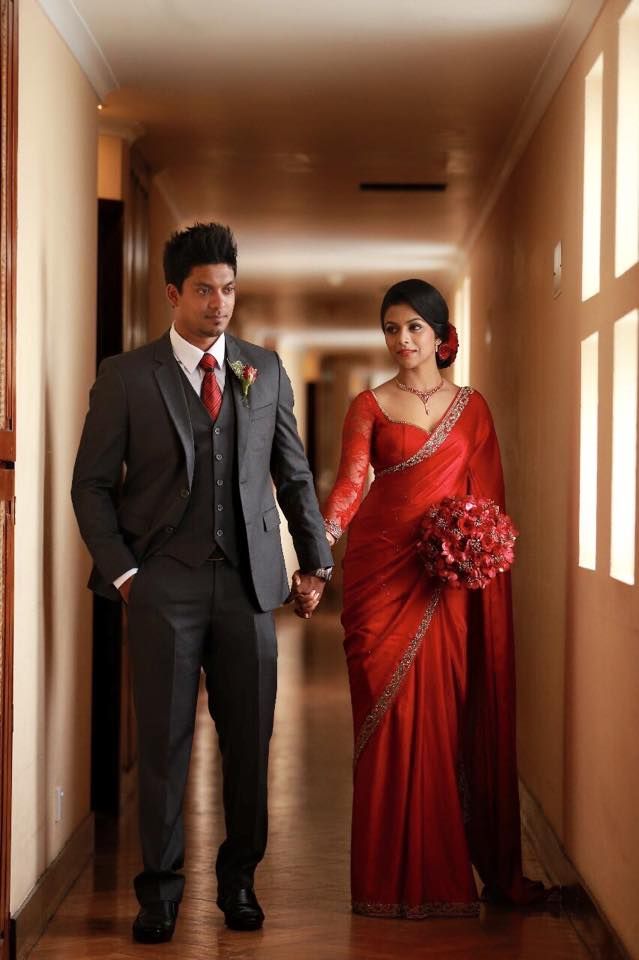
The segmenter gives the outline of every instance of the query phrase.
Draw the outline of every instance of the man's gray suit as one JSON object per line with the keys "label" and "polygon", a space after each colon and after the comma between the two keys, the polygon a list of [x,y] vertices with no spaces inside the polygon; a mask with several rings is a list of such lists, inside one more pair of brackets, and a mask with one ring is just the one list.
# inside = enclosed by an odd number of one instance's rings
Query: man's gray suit
{"label": "man's gray suit", "polygon": [[[190,753],[200,669],[205,668],[210,712],[216,723],[223,760],[227,836],[216,861],[221,890],[252,885],[253,872],[266,846],[266,773],[276,687],[276,644],[271,611],[284,602],[289,593],[273,489],[288,521],[301,570],[307,572],[332,563],[306,457],[297,431],[290,383],[277,355],[226,334],[227,369],[223,405],[215,424],[178,365],[167,334],[143,348],[103,361],[95,384],[75,466],[72,495],[80,530],[95,562],[89,585],[97,592],[117,600],[113,581],[132,567],[139,567],[129,598],[129,632],[140,743],[140,824],[145,871],[135,879],[139,901],[180,900],[184,881],[176,871],[183,865],[182,800]],[[245,402],[239,381],[228,364],[239,359],[260,371]]]}

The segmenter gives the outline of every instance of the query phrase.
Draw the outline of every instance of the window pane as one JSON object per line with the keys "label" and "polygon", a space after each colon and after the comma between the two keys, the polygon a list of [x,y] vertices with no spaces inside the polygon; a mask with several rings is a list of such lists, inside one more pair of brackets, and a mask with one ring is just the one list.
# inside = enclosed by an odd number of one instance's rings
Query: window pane
{"label": "window pane", "polygon": [[586,300],[599,292],[600,284],[601,185],[602,163],[602,109],[603,53],[597,60],[585,80],[584,168],[583,199],[583,242],[582,265],[582,300]]}
{"label": "window pane", "polygon": [[596,569],[597,480],[598,440],[598,334],[594,333],[581,343],[581,402],[580,425],[580,491],[579,514],[579,566],[589,569]]}
{"label": "window pane", "polygon": [[619,23],[619,57],[618,90],[616,201],[616,215],[615,274],[619,277],[639,260],[639,0],[632,0]]}
{"label": "window pane", "polygon": [[635,584],[635,536],[637,425],[637,383],[639,310],[635,310],[616,322],[614,332],[613,405],[612,490],[611,519],[611,576],[625,583]]}

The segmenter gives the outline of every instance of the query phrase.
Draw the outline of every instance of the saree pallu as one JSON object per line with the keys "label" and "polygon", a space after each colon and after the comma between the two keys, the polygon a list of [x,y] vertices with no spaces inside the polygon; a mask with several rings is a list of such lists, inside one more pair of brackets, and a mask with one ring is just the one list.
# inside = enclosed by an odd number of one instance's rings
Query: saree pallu
{"label": "saree pallu", "polygon": [[[468,494],[491,498],[503,506],[503,481],[498,446],[490,413],[481,395],[463,387],[433,432],[390,420],[379,407],[371,390],[357,397],[346,420],[340,474],[325,511],[328,527],[337,533],[350,524],[344,567],[343,621],[355,736],[351,869],[353,910],[366,915],[413,918],[476,915],[479,907],[472,868],[474,864],[488,890],[518,904],[536,896],[539,887],[522,876],[515,734],[515,686],[509,574],[500,574],[485,590],[473,591],[443,587],[427,577],[415,551],[420,522],[428,507],[446,497]],[[362,505],[363,469],[371,460],[376,477]]]}

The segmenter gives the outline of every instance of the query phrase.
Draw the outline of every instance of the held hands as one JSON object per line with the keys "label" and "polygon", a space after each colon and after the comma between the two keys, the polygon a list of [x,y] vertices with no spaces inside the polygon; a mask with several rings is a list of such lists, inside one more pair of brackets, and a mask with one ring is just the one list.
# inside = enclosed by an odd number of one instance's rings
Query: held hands
{"label": "held hands", "polygon": [[310,619],[319,603],[325,587],[325,581],[309,574],[303,574],[298,570],[293,574],[292,583],[292,598],[296,615],[304,619]]}

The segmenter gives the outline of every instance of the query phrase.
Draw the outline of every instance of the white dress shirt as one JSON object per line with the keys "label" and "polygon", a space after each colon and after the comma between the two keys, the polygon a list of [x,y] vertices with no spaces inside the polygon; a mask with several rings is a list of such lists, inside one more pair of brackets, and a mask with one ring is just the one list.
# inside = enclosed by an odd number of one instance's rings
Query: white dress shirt
{"label": "white dress shirt", "polygon": [[[170,331],[170,339],[174,355],[179,365],[198,395],[200,394],[204,371],[198,366],[205,352],[182,337],[172,324]],[[207,352],[218,362],[214,372],[222,393],[224,390],[226,376],[225,361],[225,335],[223,332]]]}
{"label": "white dress shirt", "polygon": [[[192,344],[181,336],[172,324],[170,331],[170,339],[174,355],[180,367],[197,394],[200,395],[204,370],[198,366],[205,352],[213,356],[217,362],[214,373],[222,394],[224,390],[226,377],[225,360],[225,334],[222,333],[208,351],[204,351]],[[131,568],[112,582],[117,589],[137,572],[139,568]]]}

